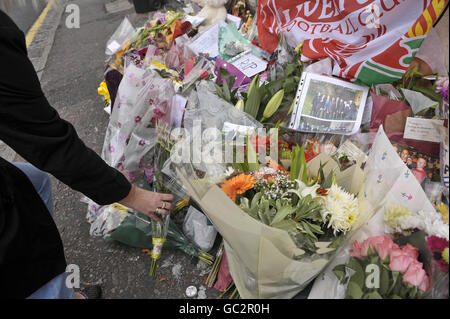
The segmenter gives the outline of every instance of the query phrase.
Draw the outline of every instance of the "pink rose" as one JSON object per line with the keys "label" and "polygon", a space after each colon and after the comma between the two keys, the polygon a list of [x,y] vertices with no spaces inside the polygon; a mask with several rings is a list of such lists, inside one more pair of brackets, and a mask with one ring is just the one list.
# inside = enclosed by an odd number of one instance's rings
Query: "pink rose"
{"label": "pink rose", "polygon": [[418,248],[417,248],[413,246],[408,243],[404,246],[401,247],[402,251],[406,254],[417,260],[419,254],[418,252]]}
{"label": "pink rose", "polygon": [[395,256],[396,257],[391,257],[389,265],[392,271],[397,272],[403,273],[406,272],[410,264],[416,261],[417,260],[408,255],[403,253],[403,254]]}
{"label": "pink rose", "polygon": [[390,250],[391,250],[391,246],[389,242],[384,242],[375,246],[375,250],[376,250],[380,258],[383,260],[388,256],[389,256]]}
{"label": "pink rose", "polygon": [[397,249],[392,249],[390,252],[390,259],[392,259],[398,256],[405,255],[405,254],[402,250],[401,248],[395,248]]}
{"label": "pink rose", "polygon": [[361,248],[361,255],[366,257],[369,246],[373,252],[375,250],[381,259],[385,259],[389,254],[391,250],[395,249],[398,247],[392,240],[392,239],[386,236],[374,236],[376,237],[371,237],[367,239],[362,243]]}
{"label": "pink rose", "polygon": [[350,253],[351,257],[359,258],[363,257],[361,250],[361,246],[359,242],[356,240],[355,240],[352,245],[351,250],[350,248]]}
{"label": "pink rose", "polygon": [[366,256],[368,252],[368,250],[370,247],[373,253],[375,249],[375,247],[377,244],[381,244],[383,241],[383,236],[378,236],[374,237],[370,237],[365,240],[361,245],[361,254],[364,256]]}
{"label": "pink rose", "polygon": [[426,275],[423,280],[419,286],[419,289],[424,292],[428,291],[429,287],[429,279]]}
{"label": "pink rose", "polygon": [[413,286],[418,287],[422,286],[422,288],[428,288],[426,283],[424,283],[424,281],[428,281],[428,279],[422,263],[416,261],[410,264],[407,270],[403,275],[403,282],[407,283]]}

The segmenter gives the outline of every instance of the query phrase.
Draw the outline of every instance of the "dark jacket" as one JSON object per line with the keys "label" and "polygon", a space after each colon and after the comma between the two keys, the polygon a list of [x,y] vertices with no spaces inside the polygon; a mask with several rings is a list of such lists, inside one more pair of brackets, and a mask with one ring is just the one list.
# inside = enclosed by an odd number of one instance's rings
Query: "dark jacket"
{"label": "dark jacket", "polygon": [[[73,126],[60,118],[56,110],[50,106],[41,89],[40,84],[33,66],[28,58],[24,35],[7,15],[0,10],[0,139],[6,143],[25,159],[38,168],[51,174],[64,183],[100,204],[109,204],[126,198],[132,186],[121,173],[107,165],[95,152],[87,147],[79,138]],[[25,175],[11,164],[0,158],[0,237],[0,297],[21,298],[28,296],[51,279],[65,270],[65,261],[61,240],[55,225],[44,204]]]}

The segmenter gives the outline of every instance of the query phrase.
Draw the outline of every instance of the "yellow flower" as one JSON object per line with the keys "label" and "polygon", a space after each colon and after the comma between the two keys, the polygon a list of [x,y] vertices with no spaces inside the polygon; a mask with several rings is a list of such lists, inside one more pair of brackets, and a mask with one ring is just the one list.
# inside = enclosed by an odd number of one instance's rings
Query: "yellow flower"
{"label": "yellow flower", "polygon": [[449,210],[448,206],[441,202],[441,204],[439,206],[439,210],[442,216],[443,221],[447,224],[449,224]]}
{"label": "yellow flower", "polygon": [[410,212],[408,208],[402,206],[396,205],[391,205],[393,206],[386,207],[386,210],[384,216],[384,220],[387,225],[393,228],[395,228],[399,226],[397,219],[400,217],[405,216],[410,216],[412,215],[411,210]]}
{"label": "yellow flower", "polygon": [[221,187],[222,191],[228,196],[235,202],[237,194],[243,194],[248,190],[254,187],[255,182],[255,178],[251,175],[245,174],[240,174],[228,180],[224,181]]}
{"label": "yellow flower", "polygon": [[102,82],[101,82],[98,88],[98,94],[104,97],[105,101],[107,101],[109,104],[110,99],[110,95],[105,81],[104,81]]}
{"label": "yellow flower", "polygon": [[299,54],[302,50],[303,44],[303,42],[299,43],[295,49],[295,52]]}

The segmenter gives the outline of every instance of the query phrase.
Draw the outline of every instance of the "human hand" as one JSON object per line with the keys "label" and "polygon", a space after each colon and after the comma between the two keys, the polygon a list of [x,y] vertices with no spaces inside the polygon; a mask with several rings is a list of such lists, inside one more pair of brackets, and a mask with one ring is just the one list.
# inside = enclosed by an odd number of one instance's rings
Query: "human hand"
{"label": "human hand", "polygon": [[123,205],[134,209],[148,216],[156,221],[160,221],[160,218],[157,216],[156,211],[164,215],[168,214],[172,206],[172,203],[174,199],[173,195],[169,194],[158,193],[149,191],[133,186],[128,196],[118,202]]}

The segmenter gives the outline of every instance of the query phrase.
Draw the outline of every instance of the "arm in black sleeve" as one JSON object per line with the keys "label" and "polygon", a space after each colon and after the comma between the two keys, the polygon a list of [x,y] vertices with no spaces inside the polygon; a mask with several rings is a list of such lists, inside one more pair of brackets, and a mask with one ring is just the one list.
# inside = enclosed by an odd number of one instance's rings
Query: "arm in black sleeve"
{"label": "arm in black sleeve", "polygon": [[60,118],[56,110],[50,106],[41,89],[38,78],[33,66],[28,58],[23,32],[19,30],[12,20],[0,11],[0,138],[20,155],[38,168],[51,174],[72,188],[81,192],[99,204],[109,204],[121,200],[127,196],[131,189],[131,185],[121,173],[108,165],[92,150],[82,142],[71,124]]}

